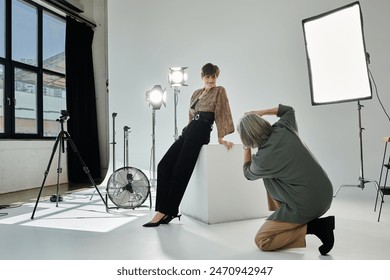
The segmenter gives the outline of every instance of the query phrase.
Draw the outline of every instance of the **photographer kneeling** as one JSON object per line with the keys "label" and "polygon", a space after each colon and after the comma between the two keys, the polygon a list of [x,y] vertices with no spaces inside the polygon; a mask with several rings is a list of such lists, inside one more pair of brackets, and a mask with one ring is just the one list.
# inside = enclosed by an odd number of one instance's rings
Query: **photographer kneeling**
{"label": "photographer kneeling", "polygon": [[[272,251],[281,249],[306,247],[305,234],[315,234],[323,243],[319,248],[320,254],[325,255],[333,248],[335,220],[334,216],[320,218],[330,208],[333,196],[333,187],[326,173],[310,151],[298,136],[298,132],[294,108],[284,105],[275,108],[248,112],[241,119],[237,128],[242,142],[245,147],[243,171],[246,178],[250,180],[263,179],[267,192],[269,210],[274,211],[261,227],[255,237],[255,243],[262,251]],[[277,115],[280,119],[273,125],[261,117],[264,115]],[[251,148],[257,149],[257,153],[252,155]]]}

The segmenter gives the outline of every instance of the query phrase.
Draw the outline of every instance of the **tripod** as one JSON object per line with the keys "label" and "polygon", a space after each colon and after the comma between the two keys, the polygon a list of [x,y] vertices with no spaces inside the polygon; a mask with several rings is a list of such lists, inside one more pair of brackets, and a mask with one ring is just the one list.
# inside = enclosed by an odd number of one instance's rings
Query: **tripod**
{"label": "tripod", "polygon": [[65,152],[65,141],[67,141],[71,146],[73,150],[77,155],[80,162],[83,167],[83,169],[99,194],[106,207],[107,207],[107,204],[95,183],[90,173],[88,168],[85,164],[68,132],[64,130],[64,123],[69,117],[67,110],[61,110],[61,114],[60,118],[55,120],[61,124],[61,130],[57,136],[47,168],[44,174],[44,177],[35,205],[31,218],[34,219],[35,212],[38,205],[39,200],[43,190],[43,188],[50,170],[51,164],[58,147],[59,147],[58,161],[57,176],[57,188],[56,203],[56,207],[58,207],[59,197],[59,178],[62,171],[61,162],[61,154]]}

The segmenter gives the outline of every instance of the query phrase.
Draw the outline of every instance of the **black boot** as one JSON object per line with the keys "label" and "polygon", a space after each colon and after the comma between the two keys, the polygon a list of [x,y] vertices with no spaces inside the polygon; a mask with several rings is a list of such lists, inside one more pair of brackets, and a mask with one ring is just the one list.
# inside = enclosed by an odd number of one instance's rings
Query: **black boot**
{"label": "black boot", "polygon": [[311,221],[307,224],[307,234],[313,234],[317,236],[322,242],[324,244],[319,247],[319,250],[322,255],[326,255],[333,248],[334,242],[334,235],[333,231],[335,227],[335,217],[333,216],[328,216],[330,217],[316,219]]}

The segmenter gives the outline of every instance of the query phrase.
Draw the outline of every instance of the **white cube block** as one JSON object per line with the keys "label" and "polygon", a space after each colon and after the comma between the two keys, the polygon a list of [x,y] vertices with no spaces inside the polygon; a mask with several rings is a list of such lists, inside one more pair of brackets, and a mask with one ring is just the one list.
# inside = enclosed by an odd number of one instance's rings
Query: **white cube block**
{"label": "white cube block", "polygon": [[243,146],[235,143],[234,148],[228,151],[224,145],[211,144],[202,146],[200,154],[180,207],[180,212],[208,224],[220,223],[266,217],[270,215],[268,208],[266,193],[263,180],[248,181],[243,174]]}

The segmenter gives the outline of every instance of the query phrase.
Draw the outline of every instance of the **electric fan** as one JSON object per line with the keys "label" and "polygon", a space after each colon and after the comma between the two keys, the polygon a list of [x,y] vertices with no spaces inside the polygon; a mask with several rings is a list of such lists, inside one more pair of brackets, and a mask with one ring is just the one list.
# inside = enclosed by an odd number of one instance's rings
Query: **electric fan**
{"label": "electric fan", "polygon": [[[130,127],[128,126],[124,126],[124,167],[114,170],[108,180],[106,190],[106,194],[109,198],[118,208],[133,209],[141,206],[149,195],[150,201],[150,207],[152,206],[150,186],[149,178],[139,169],[128,165],[129,159],[129,151],[128,147]],[[113,163],[115,163],[115,122],[116,112],[113,115]]]}
{"label": "electric fan", "polygon": [[133,209],[138,207],[142,205],[150,194],[150,186],[149,181],[145,174],[140,170],[133,167],[126,166],[116,170],[110,177],[107,184],[107,192],[108,196],[113,203],[117,206],[121,208],[129,209]]}

